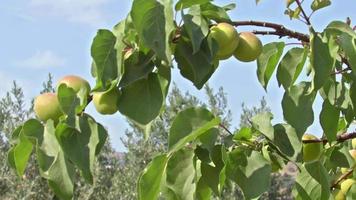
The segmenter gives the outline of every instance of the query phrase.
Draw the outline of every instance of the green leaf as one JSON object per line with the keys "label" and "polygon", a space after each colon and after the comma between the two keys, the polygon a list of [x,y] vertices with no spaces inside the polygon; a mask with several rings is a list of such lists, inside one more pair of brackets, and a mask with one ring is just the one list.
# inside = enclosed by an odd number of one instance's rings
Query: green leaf
{"label": "green leaf", "polygon": [[327,28],[323,31],[329,34],[340,35],[344,33],[345,33],[352,37],[356,37],[356,34],[354,30],[349,25],[344,22],[340,21],[333,21],[326,27]]}
{"label": "green leaf", "polygon": [[132,20],[138,33],[139,37],[142,41],[143,45],[151,49],[156,53],[158,58],[167,62],[171,64],[171,60],[170,39],[171,41],[170,33],[174,30],[173,17],[173,5],[172,0],[134,0],[132,6],[131,13]]}
{"label": "green leaf", "polygon": [[42,124],[37,120],[33,119],[29,119],[31,120],[26,121],[23,126],[19,126],[22,128],[17,128],[12,135],[13,139],[16,138],[15,145],[15,146],[11,148],[8,154],[8,161],[11,167],[12,167],[17,170],[16,171],[17,173],[21,178],[24,173],[29,159],[33,149],[33,145],[35,145],[37,141],[33,141],[33,136],[37,135],[41,137],[42,137],[44,129]]}
{"label": "green leaf", "polygon": [[301,167],[301,173],[297,176],[295,188],[295,192],[299,192],[298,193],[299,198],[307,200],[320,200],[329,199],[330,191],[330,183],[329,176],[326,170],[322,164],[318,161],[319,162],[314,162],[306,164],[304,167]]}
{"label": "green leaf", "polygon": [[277,78],[279,86],[282,85],[286,91],[291,85],[293,85],[296,80],[300,74],[302,70],[306,60],[307,56],[307,50],[302,48],[292,48],[285,54],[278,66],[277,73]]}
{"label": "green leaf", "polygon": [[310,40],[310,64],[312,68],[313,75],[313,79],[312,83],[314,90],[316,90],[320,89],[331,74],[334,68],[336,59],[335,58],[331,53],[332,49],[331,50],[328,41],[324,41],[321,35],[312,31],[311,33]]}
{"label": "green leaf", "polygon": [[77,96],[75,91],[71,88],[66,86],[66,84],[61,84],[58,88],[57,97],[59,101],[61,108],[62,111],[66,114],[71,117],[74,117],[76,113],[76,109],[80,104],[80,100]]}
{"label": "green leaf", "polygon": [[276,67],[283,52],[283,50],[285,46],[284,42],[273,42],[265,45],[263,47],[261,55],[258,57],[257,62],[257,73],[258,79],[261,84],[264,88],[266,91],[267,85]]}
{"label": "green leaf", "polygon": [[116,54],[115,44],[116,42],[116,38],[114,34],[108,30],[101,29],[97,33],[93,41],[91,48],[91,55],[95,63],[94,67],[97,81],[97,84],[103,88],[107,88],[107,84],[119,77],[119,73],[117,65]]}
{"label": "green leaf", "polygon": [[188,35],[192,44],[193,51],[193,55],[199,51],[201,44],[205,38],[208,34],[209,30],[209,26],[208,22],[202,15],[201,11],[200,6],[193,6],[189,11],[189,13],[184,15],[183,18],[184,23],[183,27]]}
{"label": "green leaf", "polygon": [[188,8],[194,6],[194,5],[198,5],[206,3],[212,0],[179,0],[175,6],[175,10],[178,11],[182,9]]}
{"label": "green leaf", "polygon": [[335,141],[338,129],[338,124],[339,120],[340,112],[337,108],[329,103],[329,101],[325,100],[323,104],[321,113],[320,114],[320,118],[319,120],[324,133],[325,134],[327,138],[329,143]]}
{"label": "green leaf", "polygon": [[70,160],[80,169],[83,176],[88,183],[93,184],[93,173],[95,160],[95,156],[97,153],[97,147],[99,144],[103,145],[107,137],[107,132],[100,127],[92,118],[87,115],[84,115],[76,118],[76,128],[71,127],[63,123],[58,125],[56,129],[56,136],[67,158]]}
{"label": "green leaf", "polygon": [[211,150],[214,146],[216,142],[219,135],[219,129],[215,128],[212,128],[202,135],[198,137],[198,138],[202,144],[202,147],[207,148],[205,149]]}
{"label": "green leaf", "polygon": [[[52,120],[48,120],[45,126],[43,138],[43,141],[36,146],[36,154],[38,163],[39,163],[41,175],[48,180],[49,185],[57,196],[61,199],[68,200],[72,199],[74,187],[73,180],[75,172],[74,166],[66,159],[62,150],[56,138],[55,133],[55,128]],[[37,139],[40,141],[40,138]]]}
{"label": "green leaf", "polygon": [[148,75],[153,70],[154,66],[154,64],[152,60],[154,56],[154,52],[149,52],[146,54],[143,52],[139,51],[135,51],[129,58],[124,61],[124,65],[123,74],[119,84],[119,87],[125,87],[134,82]]}
{"label": "green leaf", "polygon": [[335,82],[335,80],[329,79],[329,81],[327,81],[321,91],[323,98],[328,100],[330,103],[332,105],[340,109],[348,109],[349,105],[351,100],[349,94],[349,90],[343,82],[342,83],[338,82]]}
{"label": "green leaf", "polygon": [[181,38],[176,46],[175,57],[179,69],[182,76],[193,82],[194,86],[199,89],[201,89],[211,76],[215,70],[216,67],[214,61],[215,54],[218,47],[215,41],[210,38],[207,38],[202,42],[201,47],[198,52],[194,53],[193,47],[192,47],[191,43],[183,38]]}
{"label": "green leaf", "polygon": [[211,165],[207,163],[201,163],[201,173],[202,175],[201,180],[210,187],[215,194],[215,195],[220,196],[224,186],[226,178],[225,171],[224,157],[226,153],[226,150],[224,146],[220,145],[216,145],[211,152],[211,159],[213,160],[213,164]]}
{"label": "green leaf", "polygon": [[170,152],[176,151],[180,149],[189,142],[194,140],[198,137],[206,133],[212,128],[216,126],[220,123],[219,119],[214,117],[214,115],[204,108],[198,107],[196,108],[189,108],[180,112],[176,117],[173,122],[169,133],[168,144]]}
{"label": "green leaf", "polygon": [[292,86],[289,91],[286,91],[283,97],[282,102],[283,115],[285,120],[294,128],[295,128],[300,139],[308,127],[313,123],[314,119],[313,104],[316,94],[314,91],[310,93],[311,86],[310,82],[302,82],[297,85]]}
{"label": "green leaf", "polygon": [[161,108],[163,104],[163,94],[159,79],[157,73],[151,73],[145,78],[143,78],[127,86],[122,89],[122,94],[119,99],[118,106],[121,113],[131,119],[140,124],[145,125],[157,117],[160,112]]}
{"label": "green leaf", "polygon": [[204,17],[210,20],[213,20],[217,22],[217,23],[224,22],[231,22],[231,20],[228,14],[227,15],[227,11],[233,9],[235,6],[235,4],[230,4],[224,7],[221,7],[213,4],[209,2],[210,3],[203,4],[199,7],[201,7],[201,12]]}
{"label": "green leaf", "polygon": [[256,115],[251,119],[253,128],[254,128],[260,132],[271,140],[275,139],[274,138],[274,132],[273,127],[271,123],[272,118],[273,120],[273,115],[269,112],[264,112]]}
{"label": "green leaf", "polygon": [[340,35],[338,39],[340,46],[346,55],[352,69],[354,75],[356,75],[356,37],[352,37],[349,35],[345,33],[344,33]]}
{"label": "green leaf", "polygon": [[194,151],[187,149],[182,149],[174,153],[173,153],[168,162],[166,170],[165,192],[165,196],[167,199],[184,200],[194,200],[194,195],[196,187],[195,177],[196,171],[195,173],[195,168],[193,160],[194,156]]}
{"label": "green leaf", "polygon": [[211,195],[212,191],[211,190],[207,184],[207,182],[206,184],[202,178],[198,181],[196,188],[196,199],[199,200],[209,200],[211,199]]}
{"label": "green leaf", "polygon": [[275,138],[274,136],[273,144],[276,145],[281,152],[290,159],[294,161],[296,160],[302,149],[302,144],[300,136],[297,133],[293,127],[287,124],[278,124],[274,126],[274,132]]}
{"label": "green leaf", "polygon": [[313,0],[313,1],[311,5],[311,9],[314,11],[327,7],[327,6],[331,5],[331,1],[329,0]]}
{"label": "green leaf", "polygon": [[233,139],[236,140],[248,140],[252,138],[252,132],[251,128],[247,127],[242,127],[238,132],[234,133]]}
{"label": "green leaf", "polygon": [[229,178],[238,184],[242,191],[246,199],[250,199],[259,197],[262,193],[268,190],[270,186],[270,179],[271,167],[269,163],[259,152],[253,151],[247,155],[245,150],[240,149],[236,149],[228,154],[227,165],[226,171]]}
{"label": "green leaf", "polygon": [[351,85],[350,89],[350,93],[348,94],[350,94],[350,98],[352,102],[354,111],[354,115],[356,116],[356,79]]}
{"label": "green leaf", "polygon": [[141,200],[155,200],[158,198],[162,181],[163,178],[165,173],[166,173],[166,169],[168,158],[166,154],[162,154],[155,157],[147,166],[143,171],[138,180],[138,199]]}

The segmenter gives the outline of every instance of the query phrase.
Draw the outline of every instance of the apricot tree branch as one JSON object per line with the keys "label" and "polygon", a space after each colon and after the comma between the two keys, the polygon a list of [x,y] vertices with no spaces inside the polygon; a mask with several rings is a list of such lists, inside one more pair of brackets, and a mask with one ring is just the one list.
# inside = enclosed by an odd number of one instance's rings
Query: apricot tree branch
{"label": "apricot tree branch", "polygon": [[349,169],[349,171],[344,174],[343,174],[331,185],[330,189],[332,189],[336,187],[339,183],[346,179],[353,173],[354,169],[352,168],[353,169]]}
{"label": "apricot tree branch", "polygon": [[233,134],[226,126],[221,123],[220,122],[219,127],[220,127],[224,129],[225,131],[231,135],[233,135]]}
{"label": "apricot tree branch", "polygon": [[286,36],[288,37],[297,39],[303,42],[309,42],[309,36],[303,33],[298,32],[291,30],[280,24],[273,23],[260,21],[233,21],[235,22],[231,22],[231,24],[237,27],[238,26],[256,26],[270,28],[275,30],[273,31],[257,31],[253,32],[256,34],[269,35],[277,35],[281,37],[285,37]]}
{"label": "apricot tree branch", "polygon": [[[339,143],[355,138],[356,138],[356,132],[352,132],[350,133],[345,133],[337,136],[336,142],[337,141]],[[308,140],[302,140],[303,143],[324,143],[324,144],[328,142],[328,140],[326,139],[312,139]]]}

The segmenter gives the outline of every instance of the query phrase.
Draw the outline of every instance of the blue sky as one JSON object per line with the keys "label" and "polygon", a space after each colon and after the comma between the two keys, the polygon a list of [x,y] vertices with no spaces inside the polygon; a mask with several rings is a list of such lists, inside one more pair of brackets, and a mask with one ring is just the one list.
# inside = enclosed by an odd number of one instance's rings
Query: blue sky
{"label": "blue sky", "polygon": [[[0,34],[0,58],[1,62],[0,69],[0,97],[11,88],[12,80],[16,80],[24,89],[26,97],[35,97],[39,92],[42,82],[46,79],[49,72],[54,75],[55,80],[67,74],[74,74],[84,77],[94,86],[94,80],[90,75],[90,46],[97,29],[105,28],[109,29],[126,16],[129,11],[131,4],[130,0],[13,0],[0,2],[0,23],[2,27]],[[256,73],[256,63],[241,63],[232,58],[221,63],[218,69],[209,82],[214,88],[223,86],[228,95],[229,106],[233,113],[233,124],[238,125],[241,111],[241,105],[244,101],[247,106],[253,106],[258,104],[261,97],[265,96],[275,116],[274,122],[279,122],[283,120],[282,111],[280,103],[283,95],[283,89],[278,87],[274,74],[270,82],[267,94],[258,83]],[[262,0],[257,7],[254,0],[221,0],[215,2],[220,5],[231,3],[237,3],[237,8],[230,13],[233,20],[261,20],[284,24],[289,28],[307,33],[308,29],[302,22],[295,20],[291,21],[288,17],[284,15],[285,0]],[[321,31],[332,19],[345,20],[347,16],[356,21],[356,4],[354,0],[333,1],[333,5],[313,15],[311,21],[316,30]],[[119,137],[124,136],[124,132],[127,127],[124,117],[119,114],[111,116],[99,116],[95,112],[91,104],[88,112],[93,115],[108,128],[111,138],[111,142],[118,151],[124,150]],[[195,89],[190,82],[182,78],[175,69],[173,79],[183,90],[187,90],[204,100],[203,92]],[[317,135],[321,133],[320,126],[316,123],[308,131]],[[260,38],[264,44],[278,39],[274,36],[264,36]],[[320,111],[320,99],[318,99],[315,108],[316,120]],[[237,30],[264,30],[254,27],[242,27]],[[305,0],[306,4],[310,4],[311,0]],[[293,40],[282,39],[289,42],[296,42]],[[307,5],[306,12],[311,13]]]}

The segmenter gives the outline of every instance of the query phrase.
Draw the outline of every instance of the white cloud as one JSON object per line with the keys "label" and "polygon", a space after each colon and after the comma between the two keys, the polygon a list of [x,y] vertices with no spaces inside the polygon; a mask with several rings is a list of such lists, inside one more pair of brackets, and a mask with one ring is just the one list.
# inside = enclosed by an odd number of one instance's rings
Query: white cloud
{"label": "white cloud", "polygon": [[96,26],[105,22],[105,13],[102,8],[102,7],[111,0],[29,0],[29,10],[31,15],[39,17],[48,16],[60,17],[71,22],[75,22],[80,23]]}
{"label": "white cloud", "polygon": [[20,67],[36,69],[43,69],[53,67],[61,67],[65,65],[65,59],[57,55],[53,52],[49,50],[44,50],[46,51],[37,51],[35,54],[30,57],[20,61],[15,62],[15,65]]}

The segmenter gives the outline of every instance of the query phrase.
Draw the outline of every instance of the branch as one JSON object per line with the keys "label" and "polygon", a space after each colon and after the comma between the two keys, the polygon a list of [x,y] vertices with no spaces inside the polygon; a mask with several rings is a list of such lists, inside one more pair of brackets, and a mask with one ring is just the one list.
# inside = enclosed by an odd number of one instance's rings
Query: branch
{"label": "branch", "polygon": [[224,129],[225,131],[231,135],[233,135],[233,133],[229,130],[228,129],[228,128],[221,123],[220,122],[219,127],[220,127]]}
{"label": "branch", "polygon": [[353,168],[351,169],[346,173],[342,175],[334,182],[330,188],[331,189],[335,188],[339,183],[346,179],[353,173],[354,169]]}
{"label": "branch", "polygon": [[303,42],[309,43],[309,36],[303,33],[298,32],[288,29],[282,25],[280,24],[273,23],[260,21],[233,21],[235,22],[231,22],[231,24],[237,27],[238,26],[254,26],[265,27],[274,29],[274,31],[254,31],[255,34],[270,35],[277,35],[281,37],[285,37],[286,36],[292,38],[294,38]]}
{"label": "branch", "polygon": [[310,18],[307,16],[303,8],[302,7],[300,0],[295,0],[295,1],[298,5],[298,6],[300,9],[305,20],[306,20],[306,24],[310,26],[311,26]]}
{"label": "branch", "polygon": [[[355,138],[356,138],[356,132],[350,132],[352,133],[347,133],[339,135],[337,137],[336,141],[339,143]],[[324,144],[328,142],[328,140],[326,139],[313,139],[309,140],[303,140],[301,141],[305,144],[310,143],[324,143]]]}

